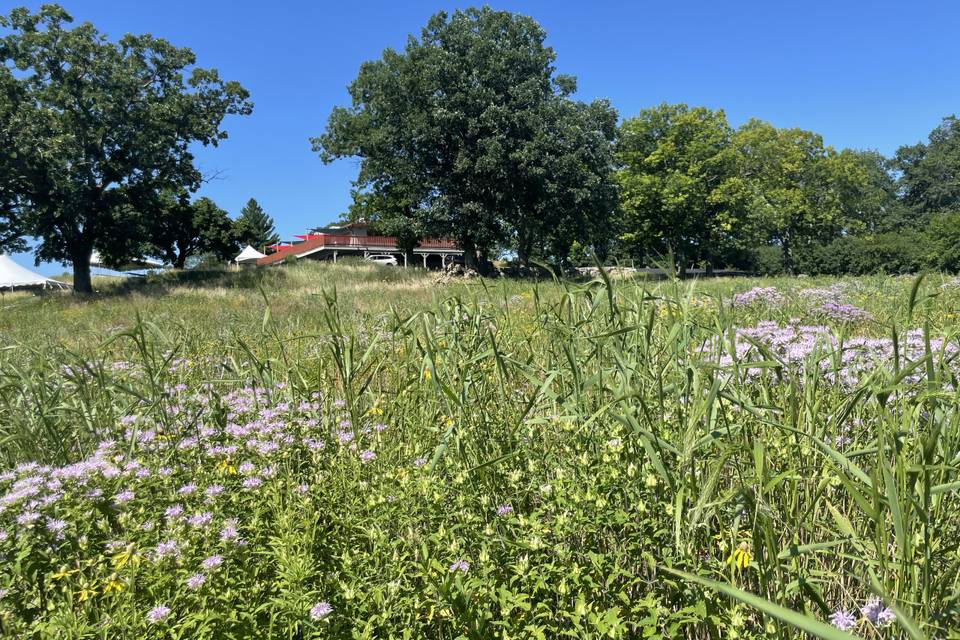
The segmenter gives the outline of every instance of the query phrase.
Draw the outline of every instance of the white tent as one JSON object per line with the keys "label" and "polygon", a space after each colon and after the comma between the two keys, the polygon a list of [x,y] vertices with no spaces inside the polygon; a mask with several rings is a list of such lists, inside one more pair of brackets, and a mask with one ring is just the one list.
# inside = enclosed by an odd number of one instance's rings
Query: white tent
{"label": "white tent", "polygon": [[91,266],[93,267],[110,269],[120,271],[128,271],[146,269],[160,269],[164,267],[163,263],[153,259],[145,258],[131,260],[128,264],[123,265],[120,269],[115,269],[106,265],[98,252],[94,250],[91,255]]}
{"label": "white tent", "polygon": [[235,257],[233,261],[238,264],[254,264],[261,258],[265,257],[265,254],[259,252],[249,245],[247,245],[240,254]]}
{"label": "white tent", "polygon": [[63,288],[69,286],[64,283],[47,278],[31,271],[15,262],[8,256],[0,253],[0,290],[11,290],[18,287]]}

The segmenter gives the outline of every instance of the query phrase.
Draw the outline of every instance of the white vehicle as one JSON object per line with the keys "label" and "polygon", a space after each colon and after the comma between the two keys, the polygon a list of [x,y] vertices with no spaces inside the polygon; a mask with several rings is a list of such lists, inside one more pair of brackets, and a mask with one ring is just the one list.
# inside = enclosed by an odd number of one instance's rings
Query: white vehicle
{"label": "white vehicle", "polygon": [[398,266],[398,261],[394,256],[387,254],[376,254],[367,256],[365,260],[372,263],[385,266]]}

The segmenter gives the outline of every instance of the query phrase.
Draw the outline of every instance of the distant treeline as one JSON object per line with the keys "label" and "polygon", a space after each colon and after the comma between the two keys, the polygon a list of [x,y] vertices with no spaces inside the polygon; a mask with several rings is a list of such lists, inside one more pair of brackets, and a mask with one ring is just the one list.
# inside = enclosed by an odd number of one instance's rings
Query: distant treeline
{"label": "distant treeline", "polygon": [[[815,133],[752,120],[734,130],[722,111],[663,104],[622,120],[608,100],[576,101],[576,79],[557,73],[544,30],[530,17],[484,8],[437,14],[400,52],[387,48],[379,59],[364,63],[350,87],[351,105],[333,109],[325,132],[311,141],[323,160],[360,159],[348,219],[368,220],[410,252],[422,238],[444,236],[458,240],[468,264],[482,268],[488,259],[507,255],[524,265],[535,260],[560,267],[615,259],[645,266],[671,255],[680,269],[729,267],[767,272],[850,273],[960,268],[960,122],[947,116],[926,143],[901,148],[890,160],[873,151],[834,150]],[[276,241],[272,219],[252,200],[236,222],[209,199],[192,196],[210,176],[200,174],[191,151],[197,144],[214,146],[226,138],[224,118],[253,112],[249,94],[238,82],[222,80],[216,70],[199,67],[192,51],[148,34],[109,40],[88,22],[72,27],[73,18],[61,6],[44,5],[35,13],[19,7],[0,20],[0,251],[24,250],[26,238],[37,238],[36,259],[72,262],[75,292],[91,292],[90,257],[95,249],[107,263],[119,265],[147,254],[182,267],[203,256],[225,261],[245,242],[259,247]]]}
{"label": "distant treeline", "polygon": [[325,133],[313,142],[326,162],[345,157],[361,159],[349,218],[371,220],[412,247],[421,236],[449,235],[459,240],[471,260],[505,254],[525,263],[534,259],[560,265],[615,259],[648,266],[671,254],[679,269],[730,267],[764,272],[855,273],[960,268],[960,124],[952,115],[933,131],[928,142],[901,148],[892,159],[873,151],[837,150],[825,145],[820,135],[799,129],[781,129],[755,119],[734,130],[722,110],[663,104],[618,122],[618,114],[605,99],[586,104],[573,99],[575,79],[555,73],[553,49],[544,46],[545,32],[532,18],[485,8],[434,15],[418,38],[410,38],[403,51],[386,50],[380,59],[365,63],[350,88],[352,105],[334,110]]}

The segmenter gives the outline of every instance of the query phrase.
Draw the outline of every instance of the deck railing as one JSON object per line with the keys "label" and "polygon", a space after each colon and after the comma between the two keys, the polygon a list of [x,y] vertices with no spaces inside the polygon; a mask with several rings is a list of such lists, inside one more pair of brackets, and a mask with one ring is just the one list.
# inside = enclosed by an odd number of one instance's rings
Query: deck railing
{"label": "deck railing", "polygon": [[[279,247],[277,251],[259,260],[257,264],[268,264],[279,261],[292,254],[299,254],[325,248],[354,248],[396,252],[398,251],[396,238],[387,236],[363,236],[328,234],[310,234],[305,241],[292,245],[286,245]],[[425,239],[420,241],[416,249],[425,250],[454,250],[458,248],[455,241],[446,239]]]}

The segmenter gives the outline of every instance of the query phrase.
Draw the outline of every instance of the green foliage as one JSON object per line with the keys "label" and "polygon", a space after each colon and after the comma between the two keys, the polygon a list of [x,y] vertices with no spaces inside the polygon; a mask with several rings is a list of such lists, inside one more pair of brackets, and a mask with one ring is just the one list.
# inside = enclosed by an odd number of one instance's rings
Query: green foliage
{"label": "green foliage", "polygon": [[932,217],[928,225],[924,247],[931,266],[935,268],[954,273],[960,272],[960,213],[955,212],[937,214]]}
{"label": "green foliage", "polygon": [[237,252],[239,247],[235,234],[234,224],[224,210],[219,208],[211,199],[205,197],[189,202],[184,194],[179,197],[164,195],[157,199],[155,208],[146,216],[148,241],[142,250],[147,254],[161,257],[167,263],[178,269],[184,268],[189,260],[204,254],[222,263],[229,261]]}
{"label": "green foliage", "polygon": [[364,63],[350,87],[352,106],[334,108],[325,133],[312,142],[325,161],[348,157],[360,157],[353,216],[362,211],[365,218],[401,237],[450,236],[459,241],[471,265],[476,255],[487,258],[497,246],[513,245],[524,262],[533,252],[564,260],[573,242],[606,244],[605,228],[616,201],[610,175],[616,113],[605,100],[586,105],[569,99],[576,86],[571,77],[554,74],[555,52],[544,44],[546,33],[532,18],[486,8],[435,14],[418,38],[410,37],[402,53],[387,48],[380,59]]}
{"label": "green foliage", "polygon": [[196,189],[201,178],[189,149],[191,144],[215,145],[227,135],[219,126],[226,115],[250,113],[248,94],[238,83],[222,81],[216,71],[197,67],[194,53],[149,35],[128,35],[111,42],[89,22],[70,29],[71,17],[57,5],[43,5],[36,14],[20,7],[0,19],[0,60],[0,128],[4,153],[0,176],[0,233],[14,232],[40,238],[37,259],[73,262],[75,291],[90,292],[89,259],[94,247],[109,261],[119,263],[136,256],[143,234],[141,213],[160,190]]}
{"label": "green foliage", "polygon": [[819,135],[798,129],[778,129],[764,122],[752,120],[736,131],[732,140],[737,166],[737,178],[726,183],[719,198],[743,213],[743,224],[749,238],[764,242],[772,241],[781,246],[784,270],[790,274],[795,268],[794,252],[796,247],[805,242],[828,239],[847,229],[855,229],[866,214],[863,210],[868,194],[875,189],[861,159],[849,152],[838,153],[825,145]]}
{"label": "green foliage", "polygon": [[725,183],[733,177],[735,168],[731,151],[732,130],[723,112],[677,105],[662,105],[646,110],[622,123],[618,149],[620,201],[623,214],[622,229],[619,241],[629,247],[633,257],[642,259],[645,254],[662,255],[671,252],[682,273],[690,263],[702,260],[714,263],[733,234],[737,218],[721,196]]}
{"label": "green foliage", "polygon": [[902,147],[896,151],[895,167],[902,172],[901,184],[905,202],[919,212],[929,213],[960,208],[960,121],[954,116],[947,116],[931,133],[927,144],[919,143],[915,145]]}
{"label": "green foliage", "polygon": [[262,252],[266,246],[275,244],[280,241],[272,217],[267,214],[255,199],[251,198],[244,206],[235,222],[235,232],[238,242],[242,245],[249,245]]}
{"label": "green foliage", "polygon": [[846,274],[863,275],[879,273],[897,274],[916,273],[924,270],[929,266],[927,236],[921,232],[906,230],[900,232],[841,237],[827,244],[811,244],[798,249],[797,264],[800,271],[807,274],[819,274],[840,275]]}
{"label": "green foliage", "polygon": [[[441,288],[411,270],[301,262],[282,269],[172,273],[118,286],[84,305],[66,298],[9,298],[0,312],[0,459],[0,492],[6,508],[0,512],[0,554],[9,559],[0,581],[0,631],[6,637],[375,638],[762,638],[841,637],[824,628],[835,608],[853,613],[856,636],[876,640],[909,637],[955,638],[960,625],[957,540],[960,438],[955,355],[960,289],[953,280],[886,277],[834,280],[613,281],[538,283],[476,280]],[[743,352],[735,330],[769,320],[782,330],[825,322],[810,292],[832,292],[872,313],[875,319],[828,323],[838,348],[827,341],[799,362],[775,348],[749,364],[722,360],[722,354]],[[861,344],[896,335],[900,353],[878,354],[851,387],[829,376]],[[23,462],[62,465],[93,457],[102,462],[73,468],[31,496],[32,477],[50,472]],[[754,286],[777,287],[783,295],[770,305],[731,306],[731,295]],[[874,595],[895,612],[895,623],[871,622],[859,611]],[[168,618],[149,624],[146,614],[159,603],[171,608]],[[15,519],[32,508],[42,515],[31,525],[17,525]],[[159,557],[158,546],[176,540],[179,554]],[[234,518],[242,544],[222,534]],[[202,562],[216,552],[223,565],[204,570]],[[930,346],[907,358],[907,341]],[[200,572],[206,579],[193,589],[186,582]],[[29,505],[48,493],[60,494],[43,505]]]}

